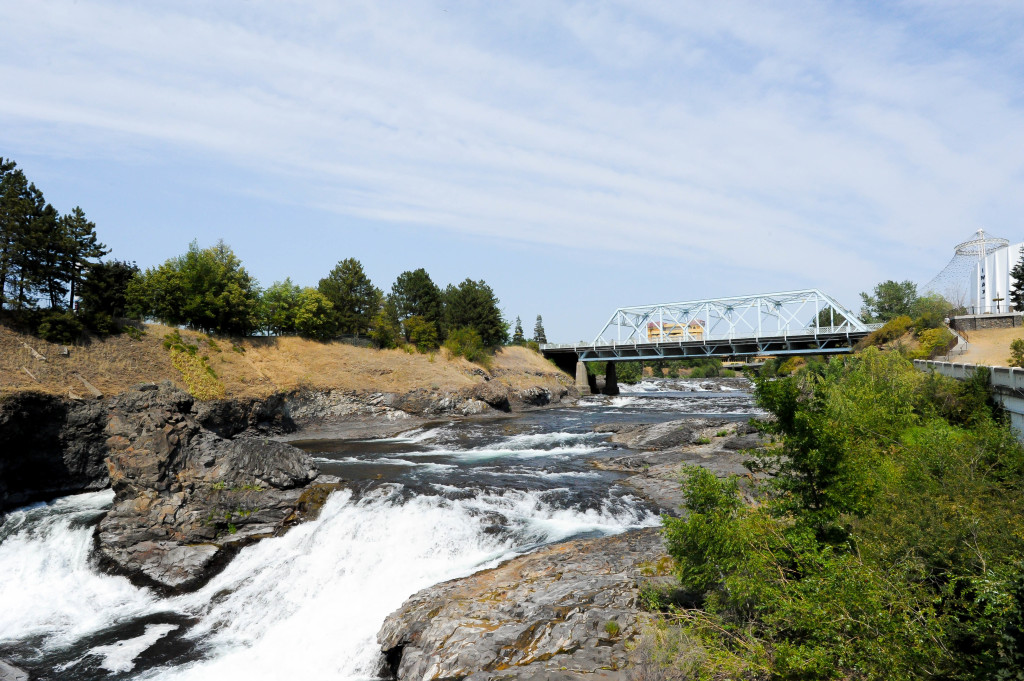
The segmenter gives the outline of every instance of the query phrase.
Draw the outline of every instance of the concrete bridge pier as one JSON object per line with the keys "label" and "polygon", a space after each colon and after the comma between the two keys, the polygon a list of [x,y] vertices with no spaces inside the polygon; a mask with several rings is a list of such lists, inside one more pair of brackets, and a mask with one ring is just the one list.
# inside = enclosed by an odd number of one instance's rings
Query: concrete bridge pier
{"label": "concrete bridge pier", "polygon": [[575,386],[580,395],[587,395],[592,394],[591,385],[585,363],[581,361],[576,361],[575,378]]}
{"label": "concrete bridge pier", "polygon": [[604,387],[603,394],[609,396],[618,396],[620,393],[617,381],[616,362],[606,362],[605,384]]}

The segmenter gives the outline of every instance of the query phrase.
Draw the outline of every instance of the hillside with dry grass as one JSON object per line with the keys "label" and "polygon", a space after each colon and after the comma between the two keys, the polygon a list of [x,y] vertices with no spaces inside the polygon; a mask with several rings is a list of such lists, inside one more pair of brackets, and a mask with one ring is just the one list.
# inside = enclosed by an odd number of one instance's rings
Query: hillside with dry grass
{"label": "hillside with dry grass", "polygon": [[[106,395],[119,393],[139,383],[168,380],[203,397],[260,397],[279,392],[302,389],[405,393],[422,388],[445,391],[462,389],[483,381],[488,372],[462,358],[449,358],[443,349],[431,354],[357,347],[339,342],[324,343],[293,337],[212,338],[189,331],[177,331],[187,352],[165,346],[165,338],[176,330],[156,324],[146,325],[144,334],[134,339],[126,334],[72,346],[60,346],[0,326],[0,394],[31,390],[68,396],[88,396],[92,387]],[[573,381],[540,355],[523,347],[508,347],[497,352],[488,375],[512,388],[568,386]]]}

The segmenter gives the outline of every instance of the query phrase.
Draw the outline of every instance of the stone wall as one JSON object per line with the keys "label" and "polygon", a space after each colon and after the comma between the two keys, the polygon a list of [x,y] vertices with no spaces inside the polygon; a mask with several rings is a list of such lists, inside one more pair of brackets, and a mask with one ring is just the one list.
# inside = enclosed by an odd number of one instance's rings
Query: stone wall
{"label": "stone wall", "polygon": [[950,326],[958,331],[972,331],[981,329],[1004,328],[1010,328],[1023,326],[1021,313],[1004,313],[1002,314],[967,315],[953,317],[950,321]]}

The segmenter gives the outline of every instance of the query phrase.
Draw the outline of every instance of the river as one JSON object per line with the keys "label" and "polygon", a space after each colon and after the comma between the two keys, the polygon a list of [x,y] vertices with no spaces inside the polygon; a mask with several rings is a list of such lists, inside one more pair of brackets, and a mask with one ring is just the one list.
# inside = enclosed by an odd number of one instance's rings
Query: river
{"label": "river", "polygon": [[390,439],[293,441],[312,455],[322,471],[354,482],[328,499],[319,518],[242,550],[226,569],[197,592],[166,598],[97,570],[91,557],[92,531],[114,498],[110,491],[72,496],[9,512],[0,526],[0,657],[29,671],[34,679],[70,681],[129,679],[376,679],[381,660],[374,636],[386,616],[418,589],[482,569],[547,544],[573,538],[600,536],[660,523],[658,512],[621,485],[622,474],[594,469],[591,460],[624,454],[592,427],[612,421],[651,422],[708,414],[745,421],[755,410],[747,392],[706,392],[696,381],[647,381],[616,398],[585,398],[577,406],[536,411],[510,418],[438,422]]}

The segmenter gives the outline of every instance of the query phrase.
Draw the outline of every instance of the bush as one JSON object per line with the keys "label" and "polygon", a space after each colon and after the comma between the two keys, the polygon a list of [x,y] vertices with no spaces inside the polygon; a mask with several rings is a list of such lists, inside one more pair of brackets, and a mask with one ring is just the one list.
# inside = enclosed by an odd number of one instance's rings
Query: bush
{"label": "bush", "polygon": [[955,340],[954,334],[944,327],[928,329],[920,333],[918,337],[920,345],[919,349],[913,353],[911,358],[916,359],[929,359],[937,355],[944,354]]}
{"label": "bush", "polygon": [[888,321],[885,325],[868,335],[858,343],[857,349],[862,349],[873,346],[880,346],[898,339],[905,335],[913,324],[913,320],[908,316],[902,315]]}
{"label": "bush", "polygon": [[415,346],[419,352],[425,353],[438,347],[438,332],[435,324],[420,316],[413,316],[406,319],[403,323],[406,339]]}
{"label": "bush", "polygon": [[643,363],[638,361],[633,361],[629,362],[619,362],[615,364],[616,378],[618,383],[633,384],[642,381]]}
{"label": "bush", "polygon": [[997,422],[985,400],[983,376],[960,382],[916,371],[902,355],[870,349],[858,356],[811,364],[791,377],[756,380],[757,403],[774,417],[760,426],[782,443],[758,455],[750,466],[773,475],[754,490],[758,504],[746,504],[737,478],[720,479],[704,469],[688,469],[683,484],[688,516],[663,519],[666,547],[676,563],[682,589],[698,591],[703,611],[681,611],[677,619],[708,657],[693,664],[692,678],[711,678],[722,669],[748,670],[741,678],[814,679],[1019,679],[1024,645],[1021,626],[1024,612],[1024,449],[1007,427]]}
{"label": "bush", "polygon": [[1011,356],[1009,362],[1010,366],[1017,367],[1024,367],[1024,339],[1015,339],[1010,343]]}
{"label": "bush", "polygon": [[489,370],[491,365],[491,355],[487,352],[479,335],[474,328],[460,328],[451,332],[445,342],[444,347],[449,353],[451,357],[465,357],[468,361],[480,364]]}
{"label": "bush", "polygon": [[85,328],[82,322],[71,312],[48,311],[43,313],[37,329],[37,335],[47,341],[56,343],[71,344],[79,340],[84,332]]}

